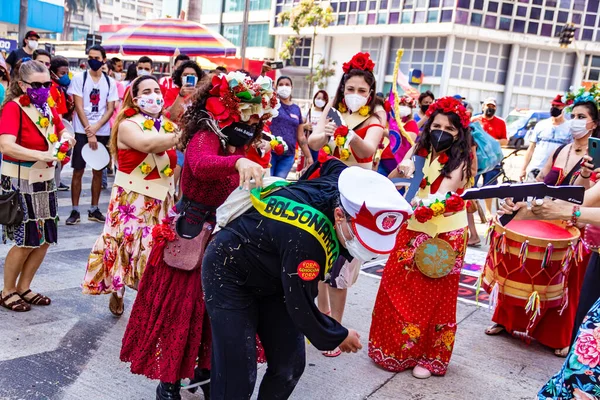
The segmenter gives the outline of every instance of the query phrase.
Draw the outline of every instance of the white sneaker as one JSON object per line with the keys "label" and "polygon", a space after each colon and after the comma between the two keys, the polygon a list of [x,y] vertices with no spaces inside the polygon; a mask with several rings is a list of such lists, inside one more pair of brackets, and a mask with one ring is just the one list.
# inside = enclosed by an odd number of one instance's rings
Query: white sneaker
{"label": "white sneaker", "polygon": [[415,366],[412,372],[412,373],[415,378],[422,379],[426,379],[430,377],[431,377],[431,372],[425,368],[419,365]]}

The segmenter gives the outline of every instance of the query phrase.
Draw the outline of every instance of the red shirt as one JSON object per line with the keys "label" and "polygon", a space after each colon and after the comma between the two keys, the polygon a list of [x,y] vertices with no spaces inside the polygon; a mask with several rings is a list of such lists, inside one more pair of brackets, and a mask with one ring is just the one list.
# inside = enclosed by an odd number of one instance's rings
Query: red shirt
{"label": "red shirt", "polygon": [[[129,174],[144,161],[148,154],[134,149],[118,149],[118,170],[123,172]],[[174,169],[176,165],[177,159],[176,151],[172,149],[166,152],[170,161],[170,168]],[[156,167],[144,179],[149,180],[160,179],[160,174]],[[164,152],[158,154],[162,155]]]}
{"label": "red shirt", "polygon": [[[22,131],[19,143],[21,146],[31,150],[44,151],[48,151],[48,143],[33,121],[23,111],[22,118]],[[21,111],[19,104],[14,101],[10,101],[4,105],[0,119],[0,135],[6,134],[18,137],[20,119],[19,114]],[[55,133],[58,134],[65,129],[63,124],[55,109],[51,109],[53,113],[53,118],[58,121],[55,125]],[[3,154],[3,160],[12,161],[20,161]]]}
{"label": "red shirt", "polygon": [[165,104],[165,108],[169,108],[174,103],[177,98],[179,94],[180,88],[173,83],[172,77],[163,77],[160,81],[160,86],[163,97]]}
{"label": "red shirt", "polygon": [[504,120],[495,116],[490,119],[485,118],[482,114],[472,119],[481,124],[484,131],[497,140],[507,139],[507,133],[506,124]]}

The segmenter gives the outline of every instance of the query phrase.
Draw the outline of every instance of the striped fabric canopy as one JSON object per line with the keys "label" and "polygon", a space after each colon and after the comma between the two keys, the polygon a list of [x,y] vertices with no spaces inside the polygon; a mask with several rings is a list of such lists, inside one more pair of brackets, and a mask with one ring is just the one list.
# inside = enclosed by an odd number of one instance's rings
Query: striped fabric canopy
{"label": "striped fabric canopy", "polygon": [[185,20],[166,18],[146,21],[139,24],[132,24],[118,31],[102,43],[107,52],[118,53],[125,55],[144,55],[149,56],[154,55],[175,56],[179,54],[185,54],[189,56],[227,56],[236,54],[236,49],[234,45],[218,33],[212,31],[204,26],[194,22]]}

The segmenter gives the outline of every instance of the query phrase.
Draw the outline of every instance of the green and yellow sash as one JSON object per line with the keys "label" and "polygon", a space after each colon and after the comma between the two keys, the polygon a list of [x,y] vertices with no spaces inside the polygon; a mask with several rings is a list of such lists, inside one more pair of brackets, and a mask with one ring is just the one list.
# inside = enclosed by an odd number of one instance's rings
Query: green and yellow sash
{"label": "green and yellow sash", "polygon": [[264,198],[277,189],[291,184],[286,181],[278,181],[264,188],[254,188],[250,193],[253,206],[261,215],[271,219],[289,224],[305,231],[315,237],[322,247],[326,254],[325,279],[329,278],[333,264],[340,254],[340,248],[333,224],[328,217],[318,210],[312,207],[281,196],[274,195]]}

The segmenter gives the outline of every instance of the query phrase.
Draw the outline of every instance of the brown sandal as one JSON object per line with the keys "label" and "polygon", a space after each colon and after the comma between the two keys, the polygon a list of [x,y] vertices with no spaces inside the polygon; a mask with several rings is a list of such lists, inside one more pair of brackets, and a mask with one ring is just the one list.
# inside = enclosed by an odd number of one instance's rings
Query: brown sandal
{"label": "brown sandal", "polygon": [[109,309],[113,315],[119,317],[123,314],[124,310],[124,302],[123,298],[118,296],[116,292],[113,292],[109,301]]}
{"label": "brown sandal", "polygon": [[[41,306],[49,306],[51,303],[51,299],[46,296],[42,295],[38,293],[33,293],[30,289],[18,295],[27,303],[29,304]],[[29,298],[25,297],[30,294],[33,294],[33,296]]]}
{"label": "brown sandal", "polygon": [[[26,312],[31,310],[31,306],[22,299],[17,292],[14,292],[2,298],[1,293],[0,294],[0,305],[12,311],[19,312]],[[7,301],[15,296],[18,299],[14,301],[7,304]]]}

